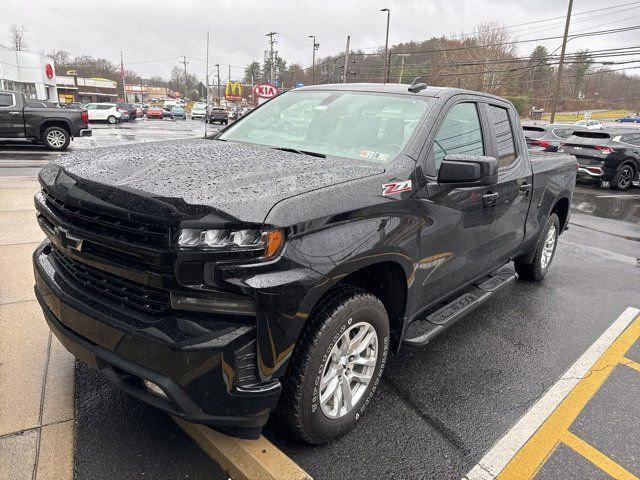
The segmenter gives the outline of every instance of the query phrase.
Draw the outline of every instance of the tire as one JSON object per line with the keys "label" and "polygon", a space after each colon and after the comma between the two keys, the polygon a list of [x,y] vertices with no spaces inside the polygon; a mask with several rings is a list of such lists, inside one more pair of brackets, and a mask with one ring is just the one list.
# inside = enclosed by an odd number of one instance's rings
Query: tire
{"label": "tire", "polygon": [[109,117],[108,115],[107,122],[110,124],[115,124],[119,121],[118,120],[115,116],[111,115]]}
{"label": "tire", "polygon": [[550,268],[557,246],[557,241],[560,230],[559,220],[556,214],[552,213],[543,228],[537,245],[535,254],[531,263],[523,263],[516,260],[514,263],[516,271],[521,279],[531,281],[540,281],[546,276]]}
{"label": "tire", "polygon": [[632,185],[633,181],[635,177],[635,172],[632,166],[628,164],[624,164],[617,170],[613,178],[610,183],[611,188],[615,190],[625,191],[630,189]]}
{"label": "tire", "polygon": [[70,141],[70,136],[69,132],[65,129],[57,126],[53,126],[46,129],[43,134],[42,140],[48,149],[53,150],[59,151],[66,150],[69,145]]}
{"label": "tire", "polygon": [[[387,358],[389,345],[389,324],[386,310],[379,299],[363,290],[350,287],[341,287],[319,304],[300,337],[292,356],[287,374],[283,379],[283,390],[276,414],[294,438],[310,444],[322,444],[338,438],[353,429],[375,393],[381,378]],[[353,401],[352,407],[348,408],[344,399],[347,389]],[[361,343],[349,347],[346,338],[352,341],[361,334]],[[357,352],[359,346],[365,350],[347,357],[347,352]],[[321,393],[328,394],[326,401],[321,401]],[[332,379],[322,388],[322,379]],[[355,358],[360,359],[354,365],[347,361]],[[365,380],[358,381],[354,375]],[[339,358],[344,363],[335,363]]]}

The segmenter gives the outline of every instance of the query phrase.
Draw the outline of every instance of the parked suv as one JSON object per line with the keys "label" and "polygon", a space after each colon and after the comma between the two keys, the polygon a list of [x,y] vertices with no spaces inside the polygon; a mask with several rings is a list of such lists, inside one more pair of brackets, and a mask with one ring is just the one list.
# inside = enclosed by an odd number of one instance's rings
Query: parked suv
{"label": "parked suv", "polygon": [[115,124],[121,121],[124,114],[118,110],[115,103],[89,103],[85,105],[85,107],[88,113],[88,117],[89,121],[106,121],[111,124]]}
{"label": "parked suv", "polygon": [[[238,436],[256,438],[274,408],[293,436],[312,444],[329,441],[353,429],[375,397],[389,355],[403,345],[424,345],[519,277],[541,281],[550,270],[558,238],[568,223],[576,173],[575,157],[563,154],[528,154],[516,109],[505,99],[477,92],[415,85],[337,84],[297,88],[274,98],[212,138],[179,140],[89,150],[53,160],[38,174],[42,189],[35,197],[38,221],[48,238],[33,254],[37,296],[49,325],[68,350],[134,396],[179,417],[213,426]],[[501,268],[514,260],[516,271]]]}
{"label": "parked suv", "polygon": [[134,120],[136,119],[138,114],[137,109],[134,105],[127,103],[121,102],[117,102],[116,106],[119,111],[126,112],[128,115],[130,120]]}
{"label": "parked suv", "polygon": [[578,163],[578,179],[590,181],[608,181],[612,189],[627,190],[632,186],[633,181],[638,180],[640,169],[640,129],[635,128],[614,127],[603,130],[595,131],[575,131],[564,143],[559,150],[576,156]]}
{"label": "parked suv", "polygon": [[528,148],[535,151],[555,152],[566,138],[567,138],[576,130],[581,129],[573,125],[565,124],[550,124],[546,125],[523,125],[523,129]]}

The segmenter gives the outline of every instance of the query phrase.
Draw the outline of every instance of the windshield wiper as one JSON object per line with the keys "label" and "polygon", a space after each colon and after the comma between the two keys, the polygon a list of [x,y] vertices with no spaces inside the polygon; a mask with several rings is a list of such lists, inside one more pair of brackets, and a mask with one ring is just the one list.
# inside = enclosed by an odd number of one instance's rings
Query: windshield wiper
{"label": "windshield wiper", "polygon": [[320,158],[326,158],[326,155],[321,153],[302,150],[286,147],[273,147],[273,149],[288,152],[307,155]]}

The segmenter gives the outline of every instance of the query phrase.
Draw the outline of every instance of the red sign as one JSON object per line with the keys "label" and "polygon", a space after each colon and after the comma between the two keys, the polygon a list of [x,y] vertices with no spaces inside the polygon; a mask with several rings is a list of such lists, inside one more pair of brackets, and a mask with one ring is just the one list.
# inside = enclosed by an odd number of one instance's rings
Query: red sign
{"label": "red sign", "polygon": [[54,72],[52,67],[51,64],[46,64],[45,69],[45,73],[48,79],[52,80],[54,76]]}
{"label": "red sign", "polygon": [[259,84],[255,85],[253,89],[254,95],[260,98],[265,98],[265,99],[274,97],[278,94],[278,90],[275,86],[268,84]]}

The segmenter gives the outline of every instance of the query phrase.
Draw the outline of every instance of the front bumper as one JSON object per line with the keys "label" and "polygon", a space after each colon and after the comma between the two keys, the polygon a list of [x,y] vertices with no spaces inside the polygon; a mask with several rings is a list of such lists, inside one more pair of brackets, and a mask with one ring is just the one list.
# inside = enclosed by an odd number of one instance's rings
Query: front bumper
{"label": "front bumper", "polygon": [[[198,325],[189,325],[181,335],[176,335],[175,329],[184,328],[187,321],[178,318],[173,322],[154,323],[144,327],[130,325],[122,321],[128,312],[94,302],[56,270],[50,256],[51,244],[45,240],[33,254],[36,295],[51,329],[65,347],[81,361],[98,370],[119,387],[140,400],[177,417],[212,426],[226,433],[245,438],[256,438],[276,405],[281,391],[281,383],[276,380],[245,386],[238,386],[242,372],[251,367],[251,350],[255,345],[255,326],[240,325],[208,330]],[[196,336],[183,341],[174,340],[195,329]],[[155,393],[144,384],[150,382],[161,390],[161,394]],[[167,325],[173,325],[173,330],[169,332]]]}

